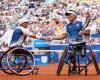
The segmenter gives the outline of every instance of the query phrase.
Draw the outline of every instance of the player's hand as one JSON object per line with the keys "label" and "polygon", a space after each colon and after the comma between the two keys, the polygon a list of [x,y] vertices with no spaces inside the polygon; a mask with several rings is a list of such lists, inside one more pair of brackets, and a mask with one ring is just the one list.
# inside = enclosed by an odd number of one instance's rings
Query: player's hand
{"label": "player's hand", "polygon": [[45,37],[40,37],[39,39],[43,40],[47,39]]}
{"label": "player's hand", "polygon": [[88,30],[84,31],[80,31],[79,35],[80,33],[80,35],[89,36],[90,35],[90,31]]}
{"label": "player's hand", "polygon": [[41,38],[47,41],[52,41],[52,39],[49,35],[49,37],[45,36],[46,37]]}
{"label": "player's hand", "polygon": [[52,39],[49,35],[49,37],[45,37],[45,40],[48,41],[52,41]]}
{"label": "player's hand", "polygon": [[83,35],[84,31],[80,31],[79,34],[82,35]]}

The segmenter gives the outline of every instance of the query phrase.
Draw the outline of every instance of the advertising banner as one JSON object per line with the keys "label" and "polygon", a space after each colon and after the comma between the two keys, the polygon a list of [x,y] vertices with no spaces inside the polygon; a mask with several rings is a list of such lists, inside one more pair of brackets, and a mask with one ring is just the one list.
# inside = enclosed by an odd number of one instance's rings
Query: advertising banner
{"label": "advertising banner", "polygon": [[49,47],[50,44],[48,44],[50,43],[44,40],[40,40],[36,39],[34,41],[33,39],[33,44],[34,48],[38,48],[43,47],[41,48],[45,47]]}

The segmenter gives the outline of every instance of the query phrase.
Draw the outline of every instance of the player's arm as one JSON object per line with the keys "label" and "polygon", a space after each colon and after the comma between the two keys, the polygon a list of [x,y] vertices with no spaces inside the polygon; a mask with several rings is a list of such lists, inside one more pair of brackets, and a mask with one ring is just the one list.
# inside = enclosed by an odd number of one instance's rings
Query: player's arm
{"label": "player's arm", "polygon": [[36,39],[40,39],[44,40],[45,38],[44,37],[32,34],[30,37]]}
{"label": "player's arm", "polygon": [[35,39],[44,39],[42,37],[34,34],[28,30],[26,29],[24,29],[22,30],[24,35],[28,36]]}
{"label": "player's arm", "polygon": [[89,30],[88,26],[91,20],[91,18],[92,17],[88,16],[84,24],[84,27],[82,31],[83,31],[83,35],[87,35],[85,36],[90,35],[90,28]]}
{"label": "player's arm", "polygon": [[62,31],[62,33],[58,34],[58,35],[46,37],[47,42],[48,41],[55,40],[60,40],[66,38],[68,34],[67,31],[66,26],[65,26]]}
{"label": "player's arm", "polygon": [[86,30],[85,30],[81,33],[86,36],[90,35],[90,29]]}
{"label": "player's arm", "polygon": [[59,40],[63,39],[67,37],[67,33],[62,33],[58,35],[52,37],[52,40]]}
{"label": "player's arm", "polygon": [[91,21],[91,17],[89,13],[88,13],[85,19],[85,21],[83,20],[84,21],[82,26],[83,26],[82,30],[81,31],[82,34],[88,36],[86,35],[90,35],[90,30],[88,26]]}

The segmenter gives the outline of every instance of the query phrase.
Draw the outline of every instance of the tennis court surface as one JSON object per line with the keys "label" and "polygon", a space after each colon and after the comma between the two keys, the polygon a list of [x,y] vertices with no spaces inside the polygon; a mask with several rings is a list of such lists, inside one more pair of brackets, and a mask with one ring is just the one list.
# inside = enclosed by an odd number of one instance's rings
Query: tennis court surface
{"label": "tennis court surface", "polygon": [[[94,67],[93,64],[89,65],[88,70],[88,74],[89,75],[85,76],[84,71],[80,74],[82,75],[75,74],[71,74],[71,76],[68,76],[68,69],[67,65],[64,65],[64,67],[61,75],[59,76],[56,75],[56,72],[58,64],[49,64],[51,65],[47,65],[39,66],[41,65],[36,66],[40,69],[39,70],[37,75],[32,75],[32,74],[25,76],[11,75],[6,74],[1,71],[0,72],[0,80],[100,80],[100,75],[97,75]],[[100,65],[99,63],[99,67],[100,69]]]}

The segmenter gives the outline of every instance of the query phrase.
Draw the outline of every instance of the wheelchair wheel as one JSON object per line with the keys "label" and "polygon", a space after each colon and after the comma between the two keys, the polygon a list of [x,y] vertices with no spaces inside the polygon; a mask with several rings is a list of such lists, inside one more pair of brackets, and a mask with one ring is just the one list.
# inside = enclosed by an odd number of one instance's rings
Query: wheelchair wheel
{"label": "wheelchair wheel", "polygon": [[90,46],[90,53],[91,59],[94,65],[96,71],[98,75],[100,74],[100,70],[97,62],[94,55],[92,50]]}
{"label": "wheelchair wheel", "polygon": [[9,68],[7,64],[7,55],[9,52],[9,50],[8,50],[4,53],[3,53],[0,59],[0,67],[1,67],[3,72],[9,74],[14,74]]}
{"label": "wheelchair wheel", "polygon": [[67,46],[64,50],[64,51],[60,59],[60,60],[57,70],[57,75],[60,75],[64,65],[66,59],[67,51],[68,51]]}
{"label": "wheelchair wheel", "polygon": [[93,61],[96,71],[98,75],[100,74],[100,70],[98,66],[97,62],[94,56],[92,55],[94,54],[91,54]]}
{"label": "wheelchair wheel", "polygon": [[[7,57],[7,61],[8,65],[12,72],[13,72],[18,75],[23,76],[27,75],[33,72],[33,71],[35,67],[35,62],[34,57],[32,53],[22,48],[16,48],[12,50],[11,50]],[[12,61],[11,62],[11,63],[8,62]]]}

